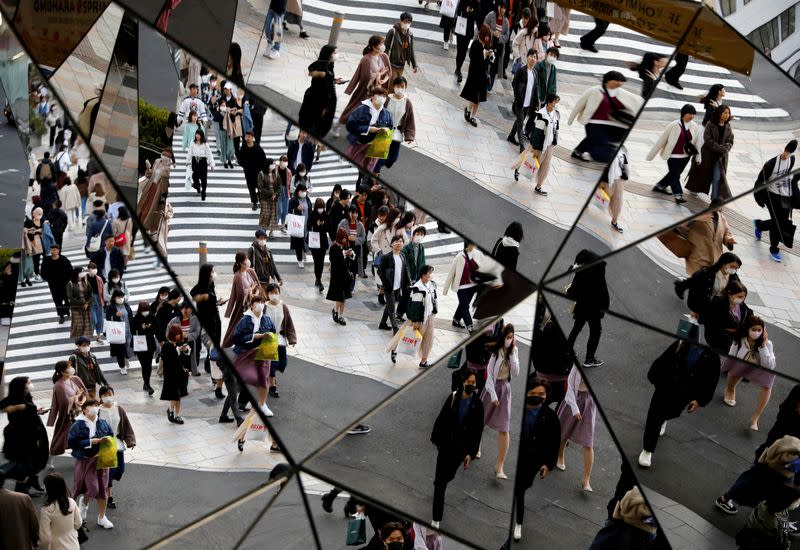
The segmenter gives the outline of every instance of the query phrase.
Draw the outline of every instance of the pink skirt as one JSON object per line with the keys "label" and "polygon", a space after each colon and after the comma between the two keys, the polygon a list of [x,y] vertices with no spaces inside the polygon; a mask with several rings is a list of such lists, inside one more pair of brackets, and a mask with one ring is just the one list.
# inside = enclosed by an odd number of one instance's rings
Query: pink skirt
{"label": "pink skirt", "polygon": [[495,383],[495,391],[499,404],[495,406],[488,391],[484,389],[481,395],[481,400],[484,407],[484,422],[486,426],[500,432],[510,432],[511,398],[511,387],[508,380],[497,380]]}
{"label": "pink skirt", "polygon": [[572,410],[564,400],[559,407],[557,413],[561,426],[561,439],[571,441],[586,448],[593,448],[593,438],[595,429],[596,411],[596,407],[592,397],[588,391],[577,391],[577,404],[582,418],[579,422],[572,413]]}
{"label": "pink skirt", "polygon": [[734,376],[747,379],[750,383],[765,388],[772,388],[775,379],[775,375],[773,371],[746,361],[724,358],[721,368],[721,372],[727,372],[729,376]]}
{"label": "pink skirt", "polygon": [[236,355],[234,362],[234,367],[240,375],[245,383],[260,388],[267,388],[269,384],[269,377],[271,361],[255,360],[256,348]]}
{"label": "pink skirt", "polygon": [[76,459],[74,466],[74,477],[72,495],[75,498],[83,494],[86,502],[91,499],[108,499],[109,469],[97,470],[97,455],[90,458]]}

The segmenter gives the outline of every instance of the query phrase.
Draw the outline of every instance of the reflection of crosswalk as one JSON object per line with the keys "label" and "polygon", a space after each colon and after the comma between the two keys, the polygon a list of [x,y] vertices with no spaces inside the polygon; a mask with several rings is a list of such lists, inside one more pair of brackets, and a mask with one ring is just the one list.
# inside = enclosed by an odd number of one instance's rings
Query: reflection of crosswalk
{"label": "reflection of crosswalk", "polygon": [[[70,338],[70,323],[59,324],[47,283],[43,282],[30,287],[18,288],[5,362],[5,381],[23,374],[37,380],[51,378],[55,363],[68,357],[74,349],[74,339]],[[160,286],[175,286],[165,270],[155,271],[152,267],[155,254],[143,254],[142,246],[136,246],[137,259],[130,261],[124,277],[131,295],[129,301],[135,313],[139,300],[153,301]],[[116,360],[109,356],[107,345],[92,344],[103,371],[118,372]],[[81,248],[63,251],[75,266],[85,266],[88,262]],[[138,361],[132,360],[130,368],[139,369]]]}
{"label": "reflection of crosswalk", "polygon": [[[258,224],[259,213],[252,210],[242,168],[235,164],[234,170],[222,168],[219,162],[214,129],[209,132],[209,142],[214,152],[217,166],[213,172],[209,172],[207,198],[204,203],[194,189],[185,190],[184,182],[187,166],[180,136],[176,136],[173,145],[177,165],[170,173],[170,201],[174,209],[174,217],[171,221],[168,246],[169,254],[168,259],[171,265],[197,265],[199,240],[208,244],[208,262],[231,265],[235,251],[246,249],[252,243]],[[326,150],[314,164],[311,173],[312,188],[309,194],[312,204],[318,196],[327,201],[336,183],[353,191],[358,171],[332,152]],[[426,223],[428,234],[425,240],[427,258],[461,251],[463,241],[455,235],[438,233],[436,221]],[[277,263],[290,264],[296,262],[294,252],[289,247],[289,238],[277,232],[269,244]],[[277,159],[286,152],[283,133],[262,135],[261,145],[268,158]]]}
{"label": "reflection of crosswalk", "polygon": [[[611,70],[621,70],[629,80],[639,82],[638,75],[624,67],[623,62],[640,60],[646,51],[671,55],[673,48],[618,25],[611,25],[605,35],[597,42],[598,54],[580,50],[579,37],[594,27],[593,18],[572,10],[569,35],[561,36],[561,56],[558,69],[561,73],[586,76],[590,74],[599,75]],[[329,27],[334,13],[340,11],[346,14],[341,28],[348,31],[385,34],[398,19],[401,12],[406,11],[413,13],[413,32],[416,39],[441,44],[443,38],[439,13],[433,9],[426,13],[415,0],[339,0],[335,3],[324,0],[305,0],[303,20],[308,23]],[[679,90],[664,83],[659,83],[659,94],[648,105],[649,109],[678,111],[684,103],[693,103],[715,83],[724,83],[727,93],[725,102],[731,106],[736,117],[755,119],[782,119],[791,116],[785,110],[768,104],[764,99],[749,91],[746,77],[734,74],[727,70],[691,59],[681,81],[685,89]],[[452,57],[456,55],[452,51],[441,55]]]}

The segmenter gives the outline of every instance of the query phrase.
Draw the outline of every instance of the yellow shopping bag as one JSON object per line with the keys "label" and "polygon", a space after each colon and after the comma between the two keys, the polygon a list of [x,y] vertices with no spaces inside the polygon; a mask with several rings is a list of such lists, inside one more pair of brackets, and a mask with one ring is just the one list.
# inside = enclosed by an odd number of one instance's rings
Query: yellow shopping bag
{"label": "yellow shopping bag", "polygon": [[267,333],[261,341],[255,354],[255,359],[261,361],[278,361],[278,335],[274,333]]}
{"label": "yellow shopping bag", "polygon": [[389,149],[392,143],[393,133],[392,129],[385,128],[387,129],[382,129],[375,135],[374,139],[370,142],[365,155],[366,158],[371,158],[386,159],[389,153]]}
{"label": "yellow shopping bag", "polygon": [[99,447],[99,451],[97,457],[97,469],[115,468],[118,466],[117,457],[117,446],[114,436],[107,436],[102,438]]}

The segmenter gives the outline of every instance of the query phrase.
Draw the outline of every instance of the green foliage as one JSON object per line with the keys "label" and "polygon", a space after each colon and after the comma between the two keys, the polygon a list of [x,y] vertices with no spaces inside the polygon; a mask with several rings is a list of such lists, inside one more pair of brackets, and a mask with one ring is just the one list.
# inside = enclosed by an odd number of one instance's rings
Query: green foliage
{"label": "green foliage", "polygon": [[35,135],[42,135],[46,133],[48,129],[43,118],[36,112],[32,111],[30,114],[30,119],[29,124],[31,132]]}
{"label": "green foliage", "polygon": [[147,102],[140,98],[138,103],[139,113],[139,137],[140,145],[160,149],[171,144],[167,142],[164,130],[166,127],[169,115],[169,111],[155,106]]}
{"label": "green foliage", "polygon": [[13,249],[5,248],[0,247],[0,266],[3,266],[11,257],[15,253],[21,250],[17,248]]}

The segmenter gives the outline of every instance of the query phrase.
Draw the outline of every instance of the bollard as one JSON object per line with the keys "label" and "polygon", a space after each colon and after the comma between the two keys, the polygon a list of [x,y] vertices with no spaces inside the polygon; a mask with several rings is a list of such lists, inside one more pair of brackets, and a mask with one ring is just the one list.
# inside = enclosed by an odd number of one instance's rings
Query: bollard
{"label": "bollard", "polygon": [[199,265],[201,266],[207,262],[207,255],[208,253],[207,242],[203,241],[200,241],[198,250],[199,254]]}
{"label": "bollard", "polygon": [[329,37],[328,44],[332,46],[336,46],[338,41],[339,33],[341,29],[344,18],[344,13],[336,11],[332,19],[332,24]]}

